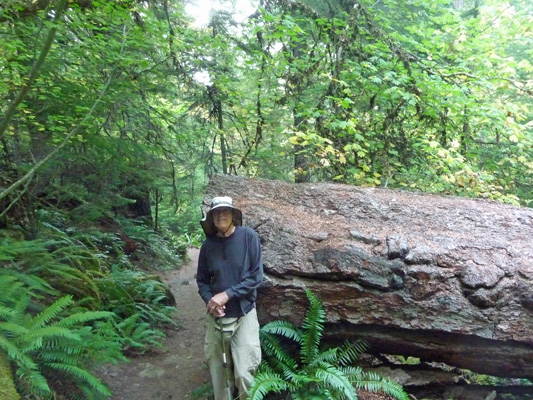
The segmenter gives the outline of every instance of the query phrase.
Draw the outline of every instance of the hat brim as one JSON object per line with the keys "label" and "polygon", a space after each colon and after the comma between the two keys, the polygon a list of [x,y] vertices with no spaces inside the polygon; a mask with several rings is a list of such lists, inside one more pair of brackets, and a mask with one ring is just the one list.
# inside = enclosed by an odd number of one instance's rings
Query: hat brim
{"label": "hat brim", "polygon": [[227,205],[220,205],[212,208],[205,216],[200,222],[203,230],[206,236],[212,236],[217,234],[217,229],[213,221],[212,216],[212,211],[217,208],[230,208],[233,212],[233,224],[236,226],[242,226],[243,222],[242,216],[242,212],[238,209],[234,207],[231,207]]}

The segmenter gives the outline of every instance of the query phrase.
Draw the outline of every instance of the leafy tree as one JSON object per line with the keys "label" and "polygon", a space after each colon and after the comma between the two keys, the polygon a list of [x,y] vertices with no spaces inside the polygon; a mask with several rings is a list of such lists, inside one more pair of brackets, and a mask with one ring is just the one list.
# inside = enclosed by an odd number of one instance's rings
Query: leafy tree
{"label": "leafy tree", "polygon": [[[185,87],[179,80],[185,73],[176,61],[176,39],[168,51],[156,44],[167,41],[170,21],[179,26],[182,16],[180,7],[166,7],[166,16],[147,5],[140,16],[141,8],[132,8],[122,2],[106,2],[81,10],[71,4],[54,28],[57,45],[52,47],[40,69],[40,73],[15,118],[2,118],[5,123],[11,122],[2,145],[5,176],[2,186],[18,185],[19,191],[2,191],[0,196],[14,221],[26,230],[28,237],[36,238],[38,221],[32,210],[41,202],[62,207],[86,209],[87,219],[102,218],[111,209],[132,216],[140,216],[151,220],[151,205],[153,200],[159,205],[161,195],[173,190],[170,200],[179,206],[176,181],[168,181],[171,170],[190,179],[191,166],[180,162],[193,144],[179,128],[180,108],[185,111],[189,102],[185,99],[177,104],[166,99],[183,97],[175,95]],[[8,67],[1,72],[14,87],[5,87],[5,99],[23,78],[27,64],[31,61],[32,48],[38,49],[42,42],[39,35],[49,10],[43,10],[27,19],[14,19],[4,27],[3,36],[10,38],[5,54]]]}
{"label": "leafy tree", "polygon": [[[284,49],[299,48],[300,58],[290,51],[279,52],[286,55],[288,86],[299,92],[291,99],[299,101],[301,112],[293,114],[303,119],[296,124],[306,129],[294,129],[293,143],[310,158],[308,174],[316,175],[316,179],[333,179],[358,184],[400,187],[404,186],[424,190],[494,198],[517,204],[516,187],[509,175],[528,177],[528,172],[506,175],[501,168],[507,157],[494,152],[487,158],[487,147],[506,149],[520,148],[520,161],[511,164],[527,166],[532,154],[521,151],[527,147],[532,135],[517,133],[527,131],[527,127],[518,123],[524,117],[516,115],[494,97],[500,87],[509,89],[509,83],[516,83],[515,89],[527,86],[513,75],[505,77],[494,63],[503,59],[505,39],[493,36],[490,23],[506,14],[528,22],[531,6],[524,4],[491,4],[460,13],[448,2],[360,2],[349,8],[342,2],[329,2],[336,5],[327,12],[312,2],[265,2],[267,10],[275,15],[265,14],[272,41],[281,42]],[[520,36],[520,41],[530,42],[530,36],[524,23],[519,31],[511,30],[507,34]],[[513,100],[529,108],[524,91],[514,90]],[[487,51],[495,55],[495,60],[487,63],[483,60]],[[531,66],[525,59],[521,65],[527,69]],[[514,75],[520,69],[506,69]],[[320,76],[326,79],[316,80],[312,76]]]}

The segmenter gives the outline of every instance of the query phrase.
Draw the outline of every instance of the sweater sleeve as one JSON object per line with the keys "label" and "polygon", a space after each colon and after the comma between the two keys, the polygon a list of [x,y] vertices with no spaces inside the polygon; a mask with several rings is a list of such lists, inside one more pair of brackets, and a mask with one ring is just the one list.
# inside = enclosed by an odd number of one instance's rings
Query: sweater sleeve
{"label": "sweater sleeve", "polygon": [[197,275],[196,279],[199,290],[198,291],[201,297],[205,301],[206,305],[213,296],[210,285],[211,278],[208,269],[206,259],[206,248],[205,244],[201,246],[199,256],[197,271]]}
{"label": "sweater sleeve", "polygon": [[226,292],[230,299],[246,297],[256,291],[263,281],[263,268],[261,246],[258,234],[250,228],[246,247],[249,254],[249,262],[242,274],[242,278],[239,283],[230,287]]}

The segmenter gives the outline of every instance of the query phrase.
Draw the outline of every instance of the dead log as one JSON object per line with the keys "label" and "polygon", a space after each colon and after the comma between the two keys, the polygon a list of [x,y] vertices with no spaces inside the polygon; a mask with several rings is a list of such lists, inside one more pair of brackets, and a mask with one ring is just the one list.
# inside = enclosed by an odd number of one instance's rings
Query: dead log
{"label": "dead log", "polygon": [[266,281],[259,294],[258,309],[261,324],[277,318],[300,324],[307,306],[304,288],[312,289],[323,302],[327,312],[326,339],[333,340],[363,338],[371,344],[373,350],[382,353],[417,357],[424,361],[439,362],[480,373],[504,377],[533,379],[533,210],[496,203],[491,201],[326,183],[289,184],[284,182],[228,176],[214,176],[209,183],[204,200],[205,208],[213,196],[230,195],[243,212],[246,225],[253,227],[261,235]]}

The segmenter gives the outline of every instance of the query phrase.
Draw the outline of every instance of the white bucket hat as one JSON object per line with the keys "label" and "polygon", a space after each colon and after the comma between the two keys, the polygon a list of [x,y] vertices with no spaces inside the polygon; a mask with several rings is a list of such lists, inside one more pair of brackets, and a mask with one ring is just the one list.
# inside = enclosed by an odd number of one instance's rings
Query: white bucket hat
{"label": "white bucket hat", "polygon": [[242,226],[242,213],[240,210],[233,206],[233,201],[231,197],[226,196],[216,197],[212,199],[210,207],[207,213],[200,222],[201,225],[207,237],[217,234],[217,230],[214,224],[212,216],[212,211],[217,208],[230,208],[233,212],[233,224],[236,226]]}

